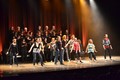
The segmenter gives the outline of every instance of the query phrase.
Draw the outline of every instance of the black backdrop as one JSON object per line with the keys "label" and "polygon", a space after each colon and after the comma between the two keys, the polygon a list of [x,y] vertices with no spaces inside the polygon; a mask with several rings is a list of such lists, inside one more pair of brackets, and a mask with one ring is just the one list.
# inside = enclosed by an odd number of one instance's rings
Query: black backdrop
{"label": "black backdrop", "polygon": [[[82,28],[85,26],[82,26],[82,22],[78,23],[78,20],[75,11],[74,6],[72,3],[75,0],[70,0],[71,2],[71,4],[70,6],[66,6],[65,2],[68,0],[0,0],[0,51],[1,51],[8,46],[7,39],[8,41],[9,36],[7,36],[8,32],[8,29],[12,26],[14,26],[16,28],[17,26],[21,26],[23,28],[24,26],[28,27],[29,30],[34,31],[35,31],[38,25],[40,25],[44,28],[45,25],[47,25],[51,28],[52,25],[54,25],[58,28],[56,29],[62,29],[63,31],[68,28],[71,33],[71,34],[75,34],[76,36],[82,40],[83,40],[84,36],[82,36]],[[100,10],[106,19],[107,21],[111,26],[109,27],[107,27],[111,30],[107,32],[104,31],[99,37],[103,37],[104,32],[105,33],[107,33],[111,36],[110,37],[114,50],[114,55],[119,55],[120,51],[119,52],[120,48],[119,46],[120,44],[120,39],[119,37],[120,31],[119,27],[120,23],[120,12],[119,8],[120,6],[118,2],[111,0],[95,0]],[[96,47],[99,52],[100,56],[103,51],[102,46],[102,44],[101,43],[97,43],[98,41],[97,39],[93,37]],[[87,40],[92,37],[89,34],[85,41],[81,41],[87,43]],[[84,49],[86,45],[87,44],[85,44]],[[50,1],[49,3],[47,2]]]}

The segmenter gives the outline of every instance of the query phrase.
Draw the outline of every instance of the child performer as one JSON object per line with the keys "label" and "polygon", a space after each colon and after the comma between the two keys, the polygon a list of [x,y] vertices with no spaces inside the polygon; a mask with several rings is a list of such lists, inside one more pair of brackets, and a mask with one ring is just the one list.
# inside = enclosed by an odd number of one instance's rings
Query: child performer
{"label": "child performer", "polygon": [[86,51],[89,55],[90,60],[92,61],[92,56],[94,59],[95,62],[96,60],[95,52],[97,52],[95,48],[95,44],[94,46],[93,41],[92,39],[89,39],[88,44],[86,50]]}

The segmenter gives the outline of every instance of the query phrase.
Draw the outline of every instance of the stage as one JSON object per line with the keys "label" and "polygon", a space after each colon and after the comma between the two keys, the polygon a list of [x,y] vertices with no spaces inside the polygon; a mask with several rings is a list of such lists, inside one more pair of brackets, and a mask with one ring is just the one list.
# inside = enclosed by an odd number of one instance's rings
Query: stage
{"label": "stage", "polygon": [[107,57],[107,61],[106,62],[103,58],[103,56],[99,56],[99,58],[97,55],[97,62],[92,61],[91,63],[88,58],[89,57],[85,57],[85,59],[81,61],[83,61],[83,63],[76,63],[74,60],[69,62],[65,61],[64,64],[65,65],[60,65],[59,61],[56,66],[54,63],[55,62],[46,62],[44,66],[42,67],[39,63],[37,66],[37,63],[34,67],[32,63],[20,63],[18,66],[14,64],[15,65],[11,66],[7,64],[0,64],[0,73],[1,77],[5,77],[18,76],[22,74],[33,73],[31,74],[36,73],[40,73],[42,74],[44,72],[53,72],[62,71],[66,72],[64,71],[75,70],[79,70],[83,69],[86,70],[84,69],[97,68],[110,66],[119,65],[120,63],[120,57],[118,56],[114,56],[113,55],[112,60],[108,60],[110,59]]}

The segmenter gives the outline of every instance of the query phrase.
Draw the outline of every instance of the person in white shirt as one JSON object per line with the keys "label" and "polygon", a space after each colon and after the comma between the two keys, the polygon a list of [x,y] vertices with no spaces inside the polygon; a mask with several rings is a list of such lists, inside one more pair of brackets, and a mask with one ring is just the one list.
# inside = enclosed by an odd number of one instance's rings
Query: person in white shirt
{"label": "person in white shirt", "polygon": [[42,39],[40,38],[36,38],[36,40],[32,45],[29,51],[28,50],[29,54],[32,50],[33,56],[33,65],[35,65],[36,59],[36,55],[38,55],[40,59],[41,66],[43,66],[43,60],[42,56],[40,52],[41,52],[43,46]]}

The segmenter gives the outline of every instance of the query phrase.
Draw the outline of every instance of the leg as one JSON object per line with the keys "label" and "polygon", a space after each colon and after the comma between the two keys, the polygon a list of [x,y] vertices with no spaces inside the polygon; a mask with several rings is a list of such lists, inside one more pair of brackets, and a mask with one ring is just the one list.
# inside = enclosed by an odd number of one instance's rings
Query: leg
{"label": "leg", "polygon": [[53,50],[51,50],[50,53],[50,61],[54,60],[53,59]]}
{"label": "leg", "polygon": [[54,60],[55,64],[57,64],[59,51],[56,51]]}
{"label": "leg", "polygon": [[10,52],[10,65],[14,64],[13,63],[13,54],[14,53]]}
{"label": "leg", "polygon": [[89,59],[92,60],[92,53],[90,51],[89,55]]}
{"label": "leg", "polygon": [[95,53],[92,53],[92,57],[93,57],[95,61],[96,59]]}
{"label": "leg", "polygon": [[36,59],[36,53],[33,53],[33,65],[35,65]]}
{"label": "leg", "polygon": [[62,52],[62,59],[64,62],[64,57],[65,49],[63,49]]}
{"label": "leg", "polygon": [[43,66],[43,59],[41,53],[38,53],[40,60],[41,65]]}
{"label": "leg", "polygon": [[63,53],[64,51],[62,49],[60,52],[59,50],[60,58],[60,64],[63,64]]}
{"label": "leg", "polygon": [[81,63],[84,63],[80,60],[82,60],[81,57],[81,55],[79,51],[78,53],[78,57]]}
{"label": "leg", "polygon": [[106,59],[107,49],[105,49],[104,55],[104,59]]}
{"label": "leg", "polygon": [[69,57],[68,50],[69,49],[65,48],[65,51],[68,62],[69,61]]}
{"label": "leg", "polygon": [[110,48],[108,49],[109,57],[111,60],[111,53]]}
{"label": "leg", "polygon": [[14,57],[15,63],[18,67],[18,62],[16,53],[14,53]]}

